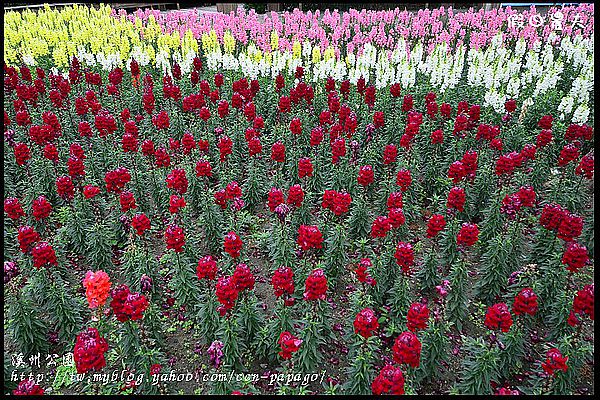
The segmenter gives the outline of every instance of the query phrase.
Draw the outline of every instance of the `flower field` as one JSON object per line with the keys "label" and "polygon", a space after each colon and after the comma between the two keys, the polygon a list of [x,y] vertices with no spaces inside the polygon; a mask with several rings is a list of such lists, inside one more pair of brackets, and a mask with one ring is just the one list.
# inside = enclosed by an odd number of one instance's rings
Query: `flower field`
{"label": "flower field", "polygon": [[[4,393],[21,394],[594,394],[594,128],[594,5],[582,4],[540,12],[531,9],[383,11],[257,13],[241,9],[228,15],[201,13],[196,10],[127,12],[102,5],[4,12]],[[550,15],[562,15],[560,30]]]}

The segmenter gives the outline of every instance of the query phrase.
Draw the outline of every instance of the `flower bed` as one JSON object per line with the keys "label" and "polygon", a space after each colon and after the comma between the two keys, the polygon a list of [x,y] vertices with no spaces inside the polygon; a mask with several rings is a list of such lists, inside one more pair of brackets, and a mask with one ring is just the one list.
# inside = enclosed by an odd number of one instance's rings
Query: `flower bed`
{"label": "flower bed", "polygon": [[[593,6],[564,7],[565,26],[580,18],[585,27],[553,33],[547,28],[506,29],[513,10],[453,12],[447,9],[407,11],[269,14],[261,25],[253,12],[216,16],[184,12],[123,11],[82,7],[5,14],[4,120],[5,324],[9,354],[33,355],[72,354],[74,363],[30,367],[14,362],[5,372],[5,393],[166,393],[497,394],[588,393],[593,390],[593,221]],[[45,379],[18,378],[23,371],[42,372]],[[91,379],[55,379],[74,372]]]}

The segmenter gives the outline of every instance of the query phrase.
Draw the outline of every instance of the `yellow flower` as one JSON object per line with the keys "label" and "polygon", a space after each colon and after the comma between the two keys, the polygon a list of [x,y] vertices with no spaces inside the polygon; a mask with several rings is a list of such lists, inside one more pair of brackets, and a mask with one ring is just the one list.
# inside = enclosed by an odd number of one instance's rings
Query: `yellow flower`
{"label": "yellow flower", "polygon": [[278,49],[279,38],[278,34],[276,30],[272,30],[271,33],[270,38],[271,50],[273,50],[273,51]]}
{"label": "yellow flower", "polygon": [[317,64],[321,59],[321,57],[320,48],[317,46],[315,46],[312,51],[312,60],[313,64]]}

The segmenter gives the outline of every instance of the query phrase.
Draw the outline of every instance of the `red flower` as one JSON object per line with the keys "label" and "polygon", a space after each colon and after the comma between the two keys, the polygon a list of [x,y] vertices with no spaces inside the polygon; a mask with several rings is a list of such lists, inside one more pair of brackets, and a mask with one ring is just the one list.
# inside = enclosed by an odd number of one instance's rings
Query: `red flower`
{"label": "red flower", "polygon": [[173,249],[177,253],[183,252],[183,247],[185,244],[185,240],[184,233],[182,228],[176,225],[170,225],[165,232],[165,241],[168,249]]}
{"label": "red flower", "polygon": [[271,159],[274,161],[281,163],[285,161],[285,145],[280,141],[277,142],[272,145]]}
{"label": "red flower", "polygon": [[171,214],[175,214],[179,212],[183,208],[187,205],[183,196],[171,195],[170,198],[169,207],[169,211]]}
{"label": "red flower", "polygon": [[434,144],[439,144],[443,143],[443,131],[440,129],[436,130],[431,133],[431,143]]}
{"label": "red flower", "polygon": [[278,342],[282,350],[278,354],[285,360],[292,358],[292,354],[299,350],[299,346],[304,342],[298,338],[294,336],[289,332],[286,331],[281,333]]}
{"label": "red flower", "polygon": [[580,162],[576,168],[575,173],[579,176],[584,176],[585,178],[590,180],[593,179],[594,171],[594,153],[589,153],[582,157]]}
{"label": "red flower", "polygon": [[374,128],[379,128],[383,127],[385,123],[384,114],[382,111],[377,111],[374,113],[373,120],[373,125],[376,127]]}
{"label": "red flower", "polygon": [[38,269],[46,265],[51,266],[57,266],[58,264],[55,252],[51,245],[46,242],[39,242],[31,251],[33,258],[34,267],[38,268]]}
{"label": "red flower", "polygon": [[249,152],[249,156],[253,156],[262,152],[262,146],[259,138],[257,137],[252,137],[248,142]]}
{"label": "red flower", "polygon": [[413,109],[413,97],[410,95],[405,95],[403,101],[402,107],[402,111],[407,112]]}
{"label": "red flower", "polygon": [[171,171],[168,175],[166,179],[167,187],[173,189],[178,193],[182,195],[186,193],[188,188],[188,181],[186,176],[185,169],[178,168]]}
{"label": "red flower", "polygon": [[224,242],[224,250],[233,258],[239,258],[243,243],[239,236],[234,232],[232,231],[225,235]]}
{"label": "red flower", "polygon": [[396,146],[392,144],[387,144],[384,150],[384,162],[383,160],[384,165],[388,165],[395,162],[397,158],[398,151]]}
{"label": "red flower", "polygon": [[488,329],[493,330],[499,330],[499,329],[503,332],[508,332],[513,323],[511,315],[507,305],[504,303],[498,303],[490,307],[488,307],[485,319],[484,324]]}
{"label": "red flower", "polygon": [[568,211],[563,208],[559,205],[555,203],[551,203],[544,206],[541,215],[540,220],[540,224],[545,228],[549,230],[559,229],[558,228],[561,223],[562,219],[564,219],[568,212]]}
{"label": "red flower", "polygon": [[558,162],[558,166],[565,166],[570,162],[577,159],[580,155],[579,150],[574,144],[571,143],[564,146],[559,155]]}
{"label": "red flower", "polygon": [[233,181],[227,184],[225,191],[226,197],[229,200],[234,200],[240,198],[242,195],[242,191],[237,182]]}
{"label": "red flower", "polygon": [[464,223],[461,228],[457,236],[457,241],[458,245],[463,244],[467,246],[471,246],[475,244],[478,240],[479,230],[476,224],[468,223]]}
{"label": "red flower", "polygon": [[392,208],[388,210],[388,214],[387,219],[391,226],[391,228],[396,229],[398,228],[405,223],[406,220],[402,209],[400,208]]}
{"label": "red flower", "polygon": [[543,129],[538,135],[536,139],[536,146],[540,148],[545,146],[549,144],[553,139],[552,131],[548,129]]}
{"label": "red flower", "polygon": [[119,193],[123,190],[126,184],[131,181],[131,176],[129,172],[126,168],[120,167],[112,171],[107,172],[105,176],[106,189],[108,193],[112,192]]}
{"label": "red flower", "polygon": [[83,194],[86,199],[90,199],[94,197],[100,193],[100,191],[99,187],[91,185],[86,185],[83,189]]}
{"label": "red flower", "polygon": [[397,337],[392,348],[394,361],[399,364],[407,364],[412,367],[415,368],[419,367],[421,350],[422,345],[415,334],[409,331],[406,331]]}
{"label": "red flower", "polygon": [[391,365],[387,365],[381,369],[379,374],[374,380],[371,387],[373,394],[378,395],[386,394],[397,395],[402,395],[405,393],[404,386],[405,381],[400,367],[396,367]]}
{"label": "red flower", "polygon": [[433,214],[430,218],[428,222],[427,229],[427,237],[430,238],[434,237],[441,231],[445,228],[446,222],[444,216],[440,214]]}
{"label": "red flower", "polygon": [[141,213],[137,214],[132,218],[131,225],[136,231],[139,236],[142,236],[146,230],[150,229],[151,225],[149,219],[145,214]]}
{"label": "red flower", "polygon": [[147,157],[148,157],[155,154],[155,148],[154,144],[152,140],[145,140],[142,144],[141,146],[142,154]]}
{"label": "red flower", "polygon": [[427,329],[427,323],[429,318],[430,312],[426,304],[422,303],[413,303],[409,309],[407,315],[407,327],[410,331],[415,332],[420,329],[422,330]]}
{"label": "red flower", "polygon": [[293,276],[294,276],[292,269],[288,267],[280,267],[275,270],[272,278],[271,283],[273,287],[275,296],[278,297],[282,296],[284,294],[293,295],[295,289],[294,284]]}
{"label": "red flower", "polygon": [[121,285],[112,291],[112,300],[110,305],[118,321],[123,322],[130,320],[139,320],[143,318],[142,314],[147,308],[149,304],[145,296],[138,293],[131,293],[129,288],[125,285]]}
{"label": "red flower", "polygon": [[325,300],[328,287],[327,279],[322,269],[315,269],[310,273],[305,282],[304,300]]}
{"label": "red flower", "polygon": [[390,94],[393,98],[397,98],[400,97],[401,93],[401,88],[399,83],[395,83],[390,86]]}
{"label": "red flower", "polygon": [[346,155],[346,149],[345,142],[344,138],[336,138],[331,144],[332,157],[332,161],[334,164],[338,162],[340,157],[342,157]]}
{"label": "red flower", "polygon": [[359,172],[358,177],[357,179],[359,184],[365,187],[374,182],[374,176],[373,167],[370,165],[364,165],[366,166],[361,166]]}
{"label": "red flower", "polygon": [[196,270],[196,274],[199,280],[205,279],[210,280],[214,280],[218,271],[218,268],[215,260],[209,254],[199,260]]}
{"label": "red flower", "polygon": [[352,200],[350,194],[346,192],[339,193],[335,191],[335,198],[334,196],[332,207],[330,208],[333,213],[337,216],[341,215],[348,212]]}
{"label": "red flower", "polygon": [[367,270],[367,268],[371,268],[372,266],[371,260],[368,258],[362,258],[355,272],[357,276],[358,281],[373,286],[377,283],[370,275]]}
{"label": "red flower", "polygon": [[77,337],[73,355],[78,375],[79,374],[83,374],[91,370],[98,371],[102,369],[106,364],[104,354],[108,349],[108,345],[106,340],[102,338],[96,328],[88,328],[87,330],[80,333]]}
{"label": "red flower", "polygon": [[406,169],[402,169],[398,171],[396,179],[396,184],[400,187],[402,192],[406,191],[411,184],[412,183],[412,179],[410,171]]}
{"label": "red flower", "polygon": [[29,226],[21,226],[18,230],[18,236],[17,236],[21,253],[27,254],[30,250],[33,244],[41,240],[39,233],[37,233],[33,227]]}
{"label": "red flower", "polygon": [[165,129],[169,128],[170,124],[169,117],[168,113],[166,111],[162,111],[152,117],[152,122],[154,126],[158,129]]}
{"label": "red flower", "polygon": [[525,159],[534,160],[537,150],[536,146],[531,144],[526,144],[521,151],[521,156]]}
{"label": "red flower", "polygon": [[447,203],[447,208],[452,208],[456,209],[461,212],[464,210],[464,206],[466,198],[465,192],[463,188],[458,187],[454,187],[449,191]]}
{"label": "red flower", "polygon": [[517,100],[511,99],[510,99],[505,102],[505,110],[509,113],[511,113],[515,111],[517,106],[516,101]]}
{"label": "red flower", "polygon": [[59,196],[68,201],[72,200],[74,196],[74,186],[70,176],[61,176],[56,179],[57,192]]}
{"label": "red flower", "polygon": [[240,262],[237,266],[233,274],[233,280],[235,285],[238,292],[241,292],[246,289],[253,290],[255,282],[255,278],[250,270],[246,264]]}
{"label": "red flower", "polygon": [[311,161],[309,158],[305,157],[306,158],[300,158],[298,162],[298,175],[300,179],[301,179],[305,177],[309,177],[313,175],[313,166]]}
{"label": "red flower", "polygon": [[566,241],[567,242],[571,241],[581,235],[583,227],[583,222],[582,218],[577,215],[573,213],[564,212],[565,213],[559,223],[557,237]]}
{"label": "red flower", "polygon": [[57,163],[59,159],[59,155],[56,146],[50,143],[51,144],[47,144],[44,148],[44,157],[49,160],[55,162],[53,163]]}
{"label": "red flower", "polygon": [[552,127],[553,117],[550,115],[545,115],[547,116],[543,116],[538,122],[538,127],[540,127],[542,129],[551,129]]}
{"label": "red flower", "polygon": [[279,205],[285,202],[284,194],[281,190],[274,187],[269,190],[270,191],[268,195],[268,205],[271,212],[274,212],[275,208]]}
{"label": "red flower", "polygon": [[297,241],[304,252],[312,248],[318,249],[322,249],[323,238],[321,233],[317,226],[301,225],[298,230],[299,235]]}
{"label": "red flower", "polygon": [[86,289],[86,297],[88,301],[89,308],[93,309],[104,305],[109,297],[111,284],[109,276],[103,271],[101,270],[96,272],[88,271],[83,281],[83,285]]}
{"label": "red flower", "polygon": [[589,285],[585,285],[584,289],[578,291],[574,299],[573,304],[573,312],[580,314],[588,314],[591,320],[594,320],[594,284]]}
{"label": "red flower", "polygon": [[393,208],[403,208],[402,193],[403,192],[392,192],[388,197],[387,202],[387,206],[388,210],[392,209]]}
{"label": "red flower", "polygon": [[219,278],[216,287],[216,294],[218,301],[222,304],[218,308],[219,314],[222,316],[226,314],[228,310],[232,309],[238,297],[238,293],[233,277],[228,276],[224,276]]}
{"label": "red flower", "polygon": [[579,244],[575,242],[571,242],[564,253],[562,259],[562,263],[568,265],[567,270],[573,273],[577,272],[586,265],[589,259],[587,250],[586,246]]}
{"label": "red flower", "polygon": [[409,243],[403,242],[399,242],[396,248],[396,251],[394,255],[396,259],[396,263],[402,268],[403,272],[407,273],[410,271],[410,267],[414,264],[414,253],[412,245]]}
{"label": "red flower", "polygon": [[290,123],[290,127],[289,127],[292,134],[296,135],[300,135],[302,132],[302,127],[300,119],[296,117],[294,117],[291,121]]}
{"label": "red flower", "polygon": [[44,196],[40,196],[34,200],[32,205],[33,215],[35,219],[39,221],[48,217],[52,211],[52,207],[49,201]]}
{"label": "red flower", "polygon": [[17,143],[14,147],[14,153],[16,160],[17,165],[22,166],[30,159],[31,159],[31,154],[30,150],[26,144],[24,143]]}
{"label": "red flower", "polygon": [[464,165],[461,161],[455,161],[450,165],[448,173],[448,178],[452,179],[454,184],[456,184],[460,182],[467,174],[467,172]]}
{"label": "red flower", "polygon": [[301,207],[304,199],[304,193],[301,186],[297,184],[292,186],[291,186],[288,192],[288,195],[287,204],[293,205],[296,207]]}
{"label": "red flower", "polygon": [[14,197],[9,197],[4,200],[4,211],[10,219],[16,220],[26,215],[18,199]]}
{"label": "red flower", "polygon": [[228,137],[224,136],[219,139],[218,145],[220,153],[220,161],[222,162],[226,160],[227,155],[232,154],[232,148],[233,144],[232,140]]}
{"label": "red flower", "polygon": [[312,148],[313,147],[317,146],[322,142],[324,134],[322,129],[319,127],[317,127],[311,130],[310,144]]}
{"label": "red flower", "polygon": [[519,189],[516,193],[516,195],[519,199],[522,206],[527,207],[532,207],[535,205],[536,195],[535,191],[534,191],[533,187],[529,186],[524,186]]}
{"label": "red flower", "polygon": [[132,193],[128,191],[124,192],[120,192],[120,203],[122,212],[126,212],[131,209],[136,209],[137,207],[133,193]]}
{"label": "red flower", "polygon": [[204,177],[202,176],[208,177],[212,176],[212,168],[209,161],[205,160],[199,160],[197,163],[195,168],[197,177]]}
{"label": "red flower", "polygon": [[363,308],[357,315],[354,321],[354,332],[365,338],[369,338],[373,335],[373,331],[378,330],[379,326],[378,320],[373,310],[369,308]]}
{"label": "red flower", "polygon": [[383,216],[379,216],[373,221],[371,229],[371,237],[376,238],[381,237],[381,238],[385,237],[391,228],[390,224],[387,217]]}
{"label": "red flower", "polygon": [[279,100],[279,104],[278,105],[280,114],[281,113],[287,113],[291,111],[291,107],[290,98],[286,96],[282,96]]}
{"label": "red flower", "polygon": [[44,395],[44,389],[35,383],[35,381],[30,379],[25,379],[18,383],[17,387],[12,392],[13,395]]}
{"label": "red flower", "polygon": [[561,353],[557,348],[552,348],[548,350],[546,356],[546,360],[542,364],[542,368],[547,374],[551,376],[555,375],[556,371],[560,370],[564,372],[568,371],[568,367],[566,363],[568,361],[568,357],[564,357]]}
{"label": "red flower", "polygon": [[527,314],[531,315],[535,315],[538,309],[537,295],[534,293],[532,288],[523,288],[515,298],[512,309],[515,315]]}

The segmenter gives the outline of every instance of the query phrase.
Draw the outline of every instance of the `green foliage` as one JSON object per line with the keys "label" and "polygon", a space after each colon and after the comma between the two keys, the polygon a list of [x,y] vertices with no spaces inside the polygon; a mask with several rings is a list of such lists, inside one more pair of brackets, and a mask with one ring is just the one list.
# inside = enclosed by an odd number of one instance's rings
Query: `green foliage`
{"label": "green foliage", "polygon": [[464,346],[466,354],[461,366],[461,370],[459,374],[459,381],[454,388],[458,394],[469,395],[489,395],[493,393],[490,381],[498,382],[499,372],[498,373],[499,355],[499,350],[495,347],[490,347],[480,338],[474,338],[463,336]]}

